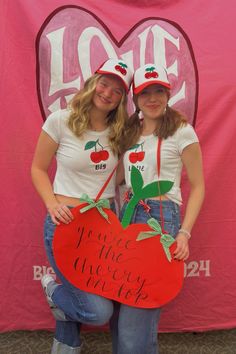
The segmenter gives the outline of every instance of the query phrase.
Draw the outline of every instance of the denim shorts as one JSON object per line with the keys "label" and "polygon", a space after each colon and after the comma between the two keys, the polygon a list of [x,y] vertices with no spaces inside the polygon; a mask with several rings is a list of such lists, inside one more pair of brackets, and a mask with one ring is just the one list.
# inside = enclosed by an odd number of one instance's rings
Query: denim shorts
{"label": "denim shorts", "polygon": [[[164,221],[164,230],[168,233],[174,237],[176,236],[181,225],[180,220],[180,210],[179,205],[174,202],[170,200],[163,200],[163,201],[151,199],[143,199],[144,203],[148,205],[150,208],[149,212],[146,212],[144,208],[141,204],[137,204],[134,210],[132,218],[130,223],[147,223],[148,219],[154,218],[162,225],[161,215],[160,210],[160,206],[162,206],[162,213]],[[126,201],[121,209],[120,216],[121,221],[128,203]]]}

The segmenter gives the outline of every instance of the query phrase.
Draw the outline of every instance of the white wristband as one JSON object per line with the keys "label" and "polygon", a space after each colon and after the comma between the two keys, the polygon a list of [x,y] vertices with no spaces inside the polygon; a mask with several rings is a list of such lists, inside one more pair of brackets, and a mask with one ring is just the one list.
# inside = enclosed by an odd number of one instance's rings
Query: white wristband
{"label": "white wristband", "polygon": [[179,228],[179,233],[180,233],[184,234],[189,240],[191,237],[190,231],[189,233],[187,230],[181,228],[180,230]]}

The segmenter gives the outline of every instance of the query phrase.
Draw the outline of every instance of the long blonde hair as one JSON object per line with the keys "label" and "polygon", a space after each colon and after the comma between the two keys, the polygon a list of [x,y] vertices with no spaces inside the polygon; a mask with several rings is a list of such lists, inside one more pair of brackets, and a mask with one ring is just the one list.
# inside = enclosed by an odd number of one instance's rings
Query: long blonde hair
{"label": "long blonde hair", "polygon": [[[158,120],[158,124],[153,134],[160,138],[165,139],[173,135],[180,126],[187,124],[187,118],[183,114],[167,105],[166,109],[164,113]],[[140,137],[142,133],[142,121],[139,116],[140,109],[138,107],[137,101],[138,95],[134,95],[133,99],[136,109],[134,113],[130,117],[127,121],[125,126],[122,147],[123,152],[136,144]],[[169,98],[170,95],[169,90],[166,89],[166,92]]]}
{"label": "long blonde hair", "polygon": [[[71,112],[68,119],[68,126],[74,134],[78,137],[82,136],[85,131],[89,129],[90,117],[90,111],[93,105],[92,101],[96,86],[99,79],[102,75],[100,74],[95,74],[85,81],[84,86],[78,93],[74,96],[69,105]],[[121,100],[117,108],[110,112],[107,117],[107,124],[110,128],[109,134],[108,138],[110,147],[115,154],[121,154],[121,142],[123,130],[125,123],[128,119],[128,115],[126,107],[127,105],[127,95],[125,89],[121,99]]]}

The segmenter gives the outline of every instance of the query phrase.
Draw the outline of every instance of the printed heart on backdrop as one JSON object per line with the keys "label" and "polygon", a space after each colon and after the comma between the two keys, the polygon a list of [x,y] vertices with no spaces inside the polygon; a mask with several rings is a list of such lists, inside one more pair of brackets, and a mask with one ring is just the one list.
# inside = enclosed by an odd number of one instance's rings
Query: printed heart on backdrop
{"label": "printed heart on backdrop", "polygon": [[[108,17],[106,24],[93,13],[84,8],[72,5],[68,5],[57,9],[46,18],[38,33],[36,42],[37,56],[37,82],[39,103],[44,120],[52,112],[65,107],[67,103],[82,85],[85,80],[108,58],[117,57],[123,58],[132,68],[137,69],[140,65],[151,62],[164,65],[167,69],[172,88],[169,104],[184,113],[188,118],[189,122],[194,125],[197,111],[198,89],[198,77],[196,64],[190,40],[180,25],[170,20],[156,17],[143,19],[132,27],[119,41],[110,29],[116,28]],[[133,107],[131,97],[129,97],[129,111],[133,113]]]}
{"label": "printed heart on backdrop", "polygon": [[173,260],[173,253],[176,247],[175,241],[169,248],[172,260],[168,260],[159,236],[155,236],[141,241],[136,240],[140,233],[153,231],[148,224],[132,224],[124,229],[115,214],[109,209],[103,209],[109,218],[109,222],[94,208],[87,210],[84,214],[79,211],[89,204],[83,204],[71,210],[75,218],[69,225],[62,224],[56,227],[53,244],[54,255],[58,267],[63,275],[75,286],[82,290],[97,294],[120,302],[128,305],[146,308],[152,308],[162,306],[174,298],[180,292],[183,282],[183,261]]}

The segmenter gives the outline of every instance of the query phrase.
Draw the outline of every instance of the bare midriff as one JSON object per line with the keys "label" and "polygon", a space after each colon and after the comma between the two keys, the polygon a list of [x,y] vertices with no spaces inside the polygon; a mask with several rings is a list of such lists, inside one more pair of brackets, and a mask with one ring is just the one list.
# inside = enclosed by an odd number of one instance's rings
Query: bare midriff
{"label": "bare midriff", "polygon": [[169,200],[169,198],[167,196],[163,195],[161,196],[149,198],[147,199],[158,200],[163,200],[161,201],[165,200]]}
{"label": "bare midriff", "polygon": [[[156,200],[163,200],[161,201],[166,200],[170,200],[166,195],[162,195],[160,196],[147,198],[147,199]],[[133,194],[132,190],[129,191]],[[144,199],[146,199],[145,197]]]}
{"label": "bare midriff", "polygon": [[[79,205],[85,203],[83,202],[79,200],[81,199],[72,197],[56,194],[55,195],[55,196],[58,202],[66,205],[69,206],[75,207]],[[112,203],[114,199],[115,198],[108,198],[109,202]]]}

